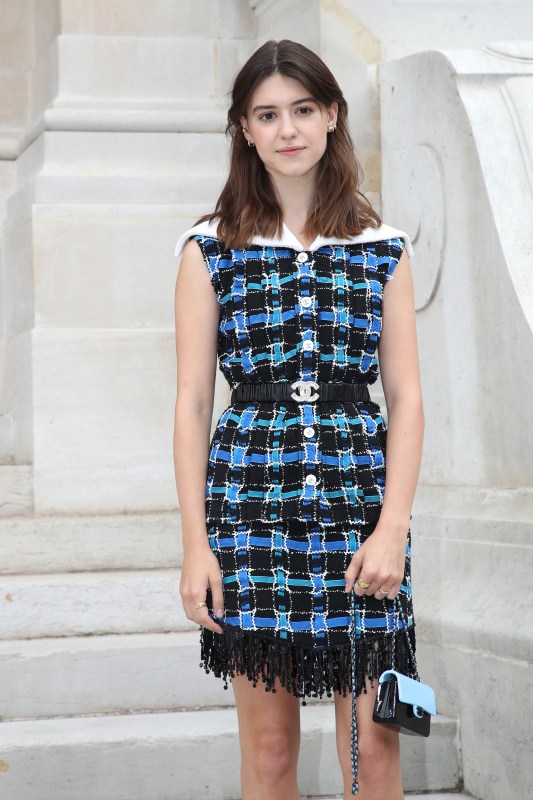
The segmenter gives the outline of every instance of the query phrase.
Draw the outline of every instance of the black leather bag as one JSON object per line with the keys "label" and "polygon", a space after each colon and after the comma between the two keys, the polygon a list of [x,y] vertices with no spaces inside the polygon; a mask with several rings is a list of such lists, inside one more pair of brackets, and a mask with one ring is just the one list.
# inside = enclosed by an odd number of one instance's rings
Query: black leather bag
{"label": "black leather bag", "polygon": [[404,734],[412,735],[429,736],[430,732],[431,715],[436,714],[435,697],[433,689],[429,686],[420,682],[415,656],[407,630],[407,624],[398,597],[395,597],[395,609],[399,612],[396,619],[401,618],[407,641],[415,678],[410,678],[395,670],[395,648],[393,648],[392,668],[383,672],[379,679],[379,685],[373,713],[373,721],[387,726]]}

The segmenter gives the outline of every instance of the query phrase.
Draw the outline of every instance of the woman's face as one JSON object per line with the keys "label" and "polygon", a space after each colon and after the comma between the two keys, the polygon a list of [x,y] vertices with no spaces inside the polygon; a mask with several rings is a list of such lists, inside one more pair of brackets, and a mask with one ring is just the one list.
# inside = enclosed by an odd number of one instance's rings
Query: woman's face
{"label": "woman's face", "polygon": [[247,117],[241,116],[241,125],[249,131],[243,134],[250,141],[254,142],[257,152],[274,181],[283,177],[300,177],[314,173],[327,145],[328,127],[337,121],[338,104],[334,102],[327,110],[310,97],[309,91],[297,80],[275,73],[262,81],[252,94],[247,111]]}

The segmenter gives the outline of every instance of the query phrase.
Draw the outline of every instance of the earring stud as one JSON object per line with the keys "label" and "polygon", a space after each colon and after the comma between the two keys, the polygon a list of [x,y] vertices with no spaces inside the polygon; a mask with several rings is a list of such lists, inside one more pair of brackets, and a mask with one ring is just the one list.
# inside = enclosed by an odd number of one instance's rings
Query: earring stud
{"label": "earring stud", "polygon": [[[252,141],[247,139],[248,140],[246,140],[249,147],[254,147],[255,145]],[[248,129],[245,127],[242,128],[243,133],[248,133]]]}
{"label": "earring stud", "polygon": [[328,127],[328,132],[334,132],[336,128],[336,126],[337,125],[333,124]]}

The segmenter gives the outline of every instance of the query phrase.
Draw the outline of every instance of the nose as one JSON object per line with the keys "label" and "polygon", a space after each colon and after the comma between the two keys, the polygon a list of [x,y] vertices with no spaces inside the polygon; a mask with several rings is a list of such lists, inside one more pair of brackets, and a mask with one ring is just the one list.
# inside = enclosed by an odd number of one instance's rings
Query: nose
{"label": "nose", "polygon": [[283,138],[293,138],[297,135],[297,131],[295,121],[293,115],[289,112],[290,113],[283,114],[281,118],[280,133]]}

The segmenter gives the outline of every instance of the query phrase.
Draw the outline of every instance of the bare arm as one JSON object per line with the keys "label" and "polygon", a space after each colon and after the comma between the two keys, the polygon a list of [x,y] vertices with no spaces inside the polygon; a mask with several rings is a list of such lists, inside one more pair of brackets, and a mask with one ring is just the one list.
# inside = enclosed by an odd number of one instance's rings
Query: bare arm
{"label": "bare arm", "polygon": [[384,292],[383,327],[379,351],[380,368],[388,415],[386,483],[385,495],[380,520],[397,528],[400,533],[407,531],[421,464],[424,427],[424,417],[417,342],[413,286],[409,261],[405,250]]}
{"label": "bare arm", "polygon": [[364,591],[356,582],[355,591],[358,595],[373,594],[380,600],[384,597],[379,588],[391,589],[388,598],[393,599],[399,590],[404,571],[405,551],[411,511],[419,475],[423,445],[424,418],[420,378],[412,277],[408,257],[404,249],[391,280],[385,286],[383,298],[383,323],[379,346],[379,361],[388,415],[385,494],[378,524],[370,537],[355,555],[346,574],[346,590],[350,591],[353,583],[358,577],[371,585]]}
{"label": "bare arm", "polygon": [[196,609],[193,603],[205,601],[207,586],[212,589],[214,609],[223,609],[220,569],[217,560],[210,548],[207,536],[205,512],[205,487],[217,360],[217,335],[219,320],[219,307],[199,245],[192,239],[184,250],[176,282],[175,312],[177,372],[177,392],[173,446],[176,484],[182,520],[182,536],[184,556],[180,592],[187,617],[219,633],[222,629],[209,618],[206,607]]}

